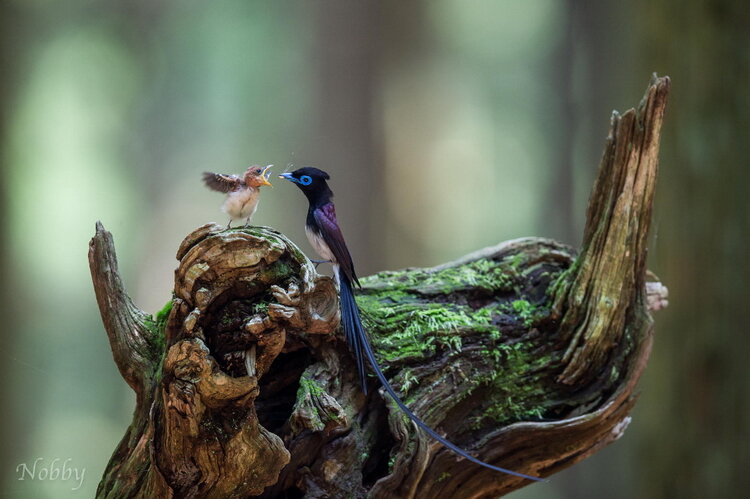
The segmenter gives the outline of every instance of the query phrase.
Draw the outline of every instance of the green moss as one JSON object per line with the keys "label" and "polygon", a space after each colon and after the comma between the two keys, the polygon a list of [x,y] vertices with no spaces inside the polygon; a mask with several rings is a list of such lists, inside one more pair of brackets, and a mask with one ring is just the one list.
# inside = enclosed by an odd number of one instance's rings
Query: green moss
{"label": "green moss", "polygon": [[379,290],[397,291],[407,289],[419,294],[449,294],[468,289],[495,293],[503,291],[512,291],[514,283],[514,271],[510,264],[484,258],[466,264],[450,267],[437,271],[426,269],[410,269],[406,271],[393,271],[385,272],[363,279],[364,285],[374,285]]}
{"label": "green moss", "polygon": [[410,368],[406,368],[401,371],[400,376],[401,380],[400,385],[400,391],[402,395],[405,395],[411,388],[419,383],[419,379],[415,376]]}
{"label": "green moss", "polygon": [[303,374],[303,375],[300,379],[300,385],[298,389],[297,396],[298,401],[305,397],[308,393],[309,394],[314,397],[318,397],[325,393],[324,388],[319,385],[317,381]]}
{"label": "green moss", "polygon": [[323,431],[329,418],[325,414],[321,414],[316,403],[312,400],[321,396],[325,393],[324,389],[314,380],[304,373],[300,380],[300,384],[296,396],[296,402],[295,407],[299,410],[301,409],[308,419],[309,429],[316,431]]}
{"label": "green moss", "polygon": [[380,357],[389,362],[393,362],[416,357],[420,358],[434,353],[436,346],[444,346],[455,351],[461,351],[461,331],[475,330],[477,325],[489,325],[489,317],[477,316],[468,306],[448,306],[443,304],[408,301],[403,303],[390,303],[394,296],[370,295],[359,296],[357,300],[364,313],[366,326]]}
{"label": "green moss", "polygon": [[461,352],[462,348],[462,340],[460,336],[456,335],[447,335],[443,343],[451,350],[455,352]]}
{"label": "green moss", "polygon": [[145,318],[144,323],[151,334],[149,341],[151,345],[152,357],[155,361],[159,360],[163,355],[165,351],[165,334],[166,324],[174,302],[171,299],[165,306],[154,315]]}
{"label": "green moss", "polygon": [[287,261],[287,259],[281,259],[276,261],[271,265],[264,269],[261,275],[259,276],[261,281],[268,283],[277,283],[285,281],[298,274],[299,265],[294,264],[292,261]]}
{"label": "green moss", "polygon": [[533,346],[526,343],[516,343],[511,345],[501,344],[487,349],[485,359],[488,364],[487,374],[480,374],[474,377],[479,385],[489,385],[489,397],[481,412],[473,418],[472,427],[477,428],[484,424],[503,425],[518,421],[538,420],[543,416],[549,395],[538,374],[553,360],[543,356],[539,357]]}
{"label": "green moss", "polygon": [[308,258],[300,249],[293,245],[287,245],[287,248],[296,262],[302,263],[309,260]]}
{"label": "green moss", "polygon": [[508,262],[511,268],[516,271],[519,271],[521,267],[521,264],[525,262],[525,259],[523,253],[517,253],[509,258],[509,262]]}
{"label": "green moss", "polygon": [[[466,397],[482,387],[483,398],[480,405],[470,417],[470,424],[475,427],[504,425],[519,421],[537,420],[544,417],[549,398],[550,387],[545,385],[546,369],[557,360],[539,354],[538,346],[528,340],[512,343],[522,327],[529,328],[549,313],[550,300],[541,303],[521,293],[528,263],[523,256],[513,255],[501,261],[483,259],[438,271],[411,269],[407,271],[387,272],[363,279],[364,288],[357,297],[372,342],[383,367],[400,366],[401,373],[394,383],[403,395],[412,392],[411,397],[404,397],[408,406],[420,392],[414,389],[420,381],[405,364],[434,357],[438,350],[456,352],[470,348],[468,355],[476,356],[472,364],[477,369],[467,376],[472,386],[463,392]],[[513,328],[513,335],[506,339],[503,327]]]}
{"label": "green moss", "polygon": [[155,318],[157,325],[164,329],[168,317],[173,307],[173,300],[170,299],[164,306],[161,310],[157,312]]}
{"label": "green moss", "polygon": [[252,309],[252,314],[267,314],[269,303],[265,302],[258,302],[253,304]]}
{"label": "green moss", "polygon": [[388,272],[364,279],[365,289],[356,297],[373,342],[381,359],[389,363],[433,355],[437,346],[456,352],[462,351],[462,336],[468,331],[486,333],[492,341],[500,340],[501,332],[493,322],[498,316],[510,312],[518,316],[520,322],[530,325],[537,310],[526,300],[518,300],[516,305],[508,304],[504,306],[500,298],[486,306],[476,309],[460,302],[446,303],[435,302],[426,295],[443,294],[448,295],[465,291],[476,293],[478,289],[495,296],[510,292],[514,281],[508,275],[510,265],[488,259],[481,259],[470,263],[436,272],[430,271]]}
{"label": "green moss", "polygon": [[[492,321],[499,315],[509,313],[516,315],[521,323],[530,326],[535,317],[536,309],[528,300],[521,299],[502,308],[502,296],[513,292],[518,280],[518,269],[524,261],[522,256],[515,255],[502,261],[484,258],[460,265],[436,271],[428,269],[414,269],[385,272],[363,279],[364,288],[357,298],[358,303],[363,311],[371,337],[386,361],[395,361],[433,354],[436,346],[443,346],[455,351],[460,351],[462,347],[461,333],[469,330],[487,333],[495,341],[502,335]],[[476,309],[460,301],[452,303],[435,303],[432,296],[461,294],[469,291],[472,296],[494,296],[495,300],[490,305]]]}
{"label": "green moss", "polygon": [[245,229],[240,228],[242,231],[263,239],[265,239],[274,244],[285,247],[295,261],[301,263],[306,262],[308,259],[306,255],[292,242],[274,229],[267,227],[250,227]]}
{"label": "green moss", "polygon": [[536,311],[534,306],[531,303],[524,299],[519,299],[521,300],[516,300],[511,303],[511,307],[512,311],[516,314],[523,324],[527,327],[531,325]]}
{"label": "green moss", "polygon": [[559,298],[566,294],[570,287],[572,279],[573,279],[577,276],[580,265],[581,257],[579,256],[573,263],[571,266],[557,275],[549,286],[546,291],[546,295],[554,300]]}

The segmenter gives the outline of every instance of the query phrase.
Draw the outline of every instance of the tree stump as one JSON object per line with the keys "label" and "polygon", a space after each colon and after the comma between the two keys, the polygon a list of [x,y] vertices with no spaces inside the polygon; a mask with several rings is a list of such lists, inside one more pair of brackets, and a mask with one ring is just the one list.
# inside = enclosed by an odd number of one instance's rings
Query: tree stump
{"label": "tree stump", "polygon": [[[340,332],[337,290],[331,278],[319,275],[306,256],[282,234],[264,226],[228,230],[210,223],[188,235],[178,250],[173,299],[154,318],[135,307],[127,295],[118,272],[112,236],[98,222],[88,255],[97,298],[116,364],[138,398],[132,424],[112,456],[96,493],[99,498],[144,497],[497,497],[530,483],[520,478],[497,473],[462,460],[419,431],[380,390],[362,395],[353,361]],[[365,278],[357,300],[382,367],[409,407],[431,426],[484,461],[520,472],[547,477],[594,453],[623,435],[636,400],[635,387],[650,355],[653,323],[650,312],[666,306],[667,289],[646,270],[647,241],[657,172],[659,136],[669,89],[669,79],[654,76],[637,111],[615,113],[589,206],[581,253],[548,239],[528,238],[506,242],[434,268],[385,272]]]}

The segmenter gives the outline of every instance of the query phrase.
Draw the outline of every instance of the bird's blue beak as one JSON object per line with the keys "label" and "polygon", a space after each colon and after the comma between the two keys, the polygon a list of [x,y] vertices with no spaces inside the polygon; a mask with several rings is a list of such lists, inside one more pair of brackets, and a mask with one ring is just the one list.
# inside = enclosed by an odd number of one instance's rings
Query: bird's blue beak
{"label": "bird's blue beak", "polygon": [[294,180],[292,173],[281,173],[283,174],[279,174],[279,178],[281,178],[292,181]]}

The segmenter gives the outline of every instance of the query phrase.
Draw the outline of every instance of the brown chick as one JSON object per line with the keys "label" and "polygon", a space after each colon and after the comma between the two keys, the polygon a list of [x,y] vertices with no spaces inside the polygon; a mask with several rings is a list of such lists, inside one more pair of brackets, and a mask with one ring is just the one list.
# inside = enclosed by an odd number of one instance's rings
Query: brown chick
{"label": "brown chick", "polygon": [[231,228],[231,221],[246,218],[245,226],[248,225],[258,206],[260,191],[260,187],[266,185],[272,185],[268,180],[269,170],[273,165],[262,167],[254,165],[247,169],[242,178],[236,175],[203,172],[203,181],[210,189],[228,194],[221,209],[231,217],[226,228]]}

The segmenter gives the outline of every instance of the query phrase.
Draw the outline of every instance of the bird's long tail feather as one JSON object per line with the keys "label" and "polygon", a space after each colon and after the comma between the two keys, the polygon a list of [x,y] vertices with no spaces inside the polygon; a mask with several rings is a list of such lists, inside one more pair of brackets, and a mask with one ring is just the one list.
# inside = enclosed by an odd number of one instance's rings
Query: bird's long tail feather
{"label": "bird's long tail feather", "polygon": [[382,372],[374,353],[361,320],[359,310],[356,303],[351,283],[345,274],[338,272],[339,268],[334,268],[340,285],[340,296],[341,318],[347,342],[355,356],[361,385],[364,392],[367,393],[365,373],[364,357],[366,357],[386,391],[405,414],[417,425],[433,438],[449,449],[463,457],[477,464],[496,471],[535,481],[544,481],[544,479],[528,475],[492,465],[472,456],[466,451],[441,436],[418,417],[403,403]]}
{"label": "bird's long tail feather", "polygon": [[368,342],[361,320],[358,307],[355,300],[350,280],[346,275],[340,272],[337,265],[333,267],[339,282],[340,292],[340,299],[341,319],[347,343],[354,354],[357,366],[360,384],[364,394],[367,395],[366,371],[364,357],[365,348],[362,341]]}

